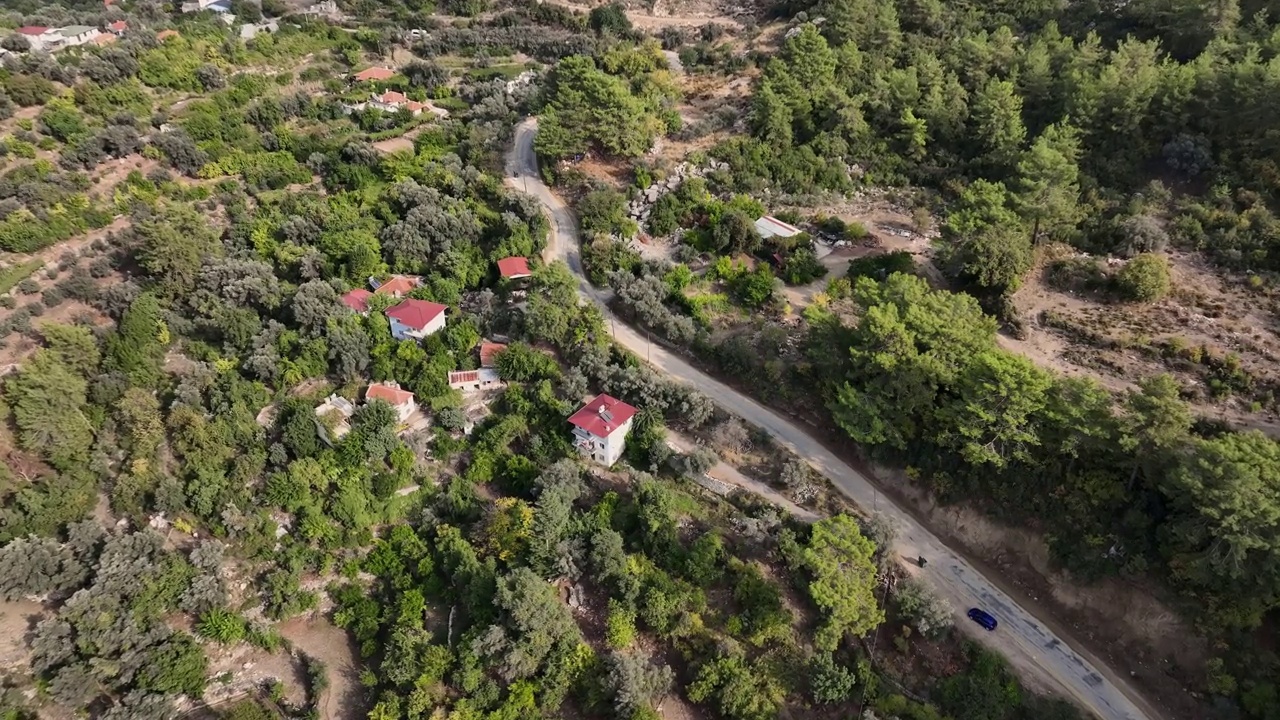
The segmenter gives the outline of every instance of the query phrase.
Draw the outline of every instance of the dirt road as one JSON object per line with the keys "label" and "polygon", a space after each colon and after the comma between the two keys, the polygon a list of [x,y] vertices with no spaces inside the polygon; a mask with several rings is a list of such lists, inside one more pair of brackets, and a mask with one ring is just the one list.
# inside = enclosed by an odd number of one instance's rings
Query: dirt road
{"label": "dirt road", "polygon": [[[765,483],[741,473],[736,467],[720,461],[707,472],[708,477],[739,488],[759,496],[768,502],[785,511],[803,522],[811,523],[821,519],[820,515],[797,504]],[[680,453],[689,453],[696,445],[692,440],[674,431],[668,430],[667,444]]]}
{"label": "dirt road", "polygon": [[539,179],[533,145],[538,121],[531,117],[516,128],[514,144],[507,157],[507,184],[539,199],[551,217],[551,234],[544,257],[548,262],[563,260],[577,277],[581,296],[599,305],[618,342],[645,358],[657,369],[702,391],[723,408],[766,431],[828,478],[839,490],[863,508],[875,507],[897,524],[900,533],[894,549],[903,557],[925,556],[930,561],[918,576],[961,612],[971,607],[981,607],[992,613],[1001,623],[996,632],[983,632],[961,614],[956,624],[983,644],[1005,655],[1022,675],[1036,685],[1053,687],[1105,720],[1155,720],[1160,717],[1119,675],[1076,647],[1064,630],[1052,629],[1001,588],[999,581],[986,577],[920,523],[912,513],[888,499],[872,481],[844,462],[803,428],[659,347],[649,348],[644,336],[613,316],[604,300],[608,297],[588,284],[581,268],[576,222],[572,211]]}
{"label": "dirt road", "polygon": [[[635,28],[646,30],[660,29],[666,27],[677,27],[696,28],[711,24],[717,24],[733,29],[739,29],[743,25],[738,21],[722,15],[651,15],[632,10],[626,13],[627,17]],[[569,0],[543,0],[547,3],[560,6],[581,12],[588,12],[595,6],[589,3],[573,2]]]}

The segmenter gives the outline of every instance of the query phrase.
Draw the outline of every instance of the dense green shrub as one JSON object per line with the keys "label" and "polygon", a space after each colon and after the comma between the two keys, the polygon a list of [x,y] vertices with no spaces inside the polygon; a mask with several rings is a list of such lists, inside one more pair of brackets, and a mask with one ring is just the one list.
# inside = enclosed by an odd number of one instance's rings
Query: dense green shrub
{"label": "dense green shrub", "polygon": [[1140,302],[1152,302],[1160,299],[1169,293],[1171,281],[1168,261],[1165,256],[1154,254],[1142,254],[1129,261],[1117,274],[1115,279],[1118,290],[1125,299]]}

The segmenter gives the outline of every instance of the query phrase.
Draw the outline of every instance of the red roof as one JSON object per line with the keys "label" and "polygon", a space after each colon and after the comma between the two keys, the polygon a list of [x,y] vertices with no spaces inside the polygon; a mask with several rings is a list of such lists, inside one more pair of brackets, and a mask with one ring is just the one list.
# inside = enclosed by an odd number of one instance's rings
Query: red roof
{"label": "red roof", "polygon": [[632,418],[637,412],[635,407],[602,393],[569,418],[569,422],[594,436],[602,438],[607,437]]}
{"label": "red roof", "polygon": [[354,75],[355,79],[360,81],[381,80],[385,80],[394,76],[395,72],[387,68],[379,67],[371,67],[359,72]]}
{"label": "red roof", "polygon": [[113,31],[122,31],[126,30],[128,26],[126,21],[116,21],[108,25],[108,28]]}
{"label": "red roof", "polygon": [[375,294],[384,295],[388,294],[398,297],[408,293],[420,286],[421,282],[419,278],[413,276],[395,275],[388,279],[376,288]]}
{"label": "red roof", "polygon": [[400,406],[414,399],[413,393],[388,384],[380,383],[375,383],[370,385],[366,391],[366,401],[377,399],[383,400],[394,406]]}
{"label": "red roof", "polygon": [[397,91],[385,91],[380,97],[381,101],[386,104],[398,104],[407,102],[407,96]]}
{"label": "red roof", "polygon": [[494,367],[497,353],[507,348],[507,345],[501,343],[487,342],[482,342],[480,346],[480,362],[482,367]]}
{"label": "red roof", "polygon": [[433,321],[447,310],[447,306],[438,303],[414,299],[407,299],[386,310],[386,315],[397,320],[403,324],[417,330],[423,330]]}
{"label": "red roof", "polygon": [[368,301],[374,294],[362,288],[356,288],[342,295],[340,299],[343,304],[356,311],[362,313],[368,311]]}
{"label": "red roof", "polygon": [[103,34],[96,36],[88,42],[101,46],[112,44],[118,41],[118,39],[116,35],[108,33],[109,34]]}
{"label": "red roof", "polygon": [[500,273],[503,278],[518,278],[531,276],[531,273],[527,259],[523,257],[510,257],[499,260],[497,264]]}
{"label": "red roof", "polygon": [[25,35],[38,36],[43,34],[49,30],[49,27],[38,26],[25,26],[17,29],[16,32]]}
{"label": "red roof", "polygon": [[479,371],[453,371],[448,373],[448,381],[450,384],[475,382],[479,376]]}

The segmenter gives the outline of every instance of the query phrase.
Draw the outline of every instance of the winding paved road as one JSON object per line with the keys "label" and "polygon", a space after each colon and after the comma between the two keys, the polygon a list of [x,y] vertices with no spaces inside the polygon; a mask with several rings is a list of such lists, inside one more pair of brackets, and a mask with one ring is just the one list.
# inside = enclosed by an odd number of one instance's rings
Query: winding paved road
{"label": "winding paved road", "polygon": [[[871,481],[830,452],[823,444],[794,423],[657,346],[650,346],[646,338],[613,315],[606,305],[608,294],[592,287],[585,278],[580,261],[576,221],[571,210],[539,179],[533,143],[537,128],[536,117],[517,125],[514,144],[506,160],[507,184],[537,198],[551,215],[551,231],[544,258],[549,262],[563,259],[578,279],[581,296],[598,304],[614,331],[615,340],[650,362],[655,368],[704,392],[724,409],[769,432],[779,442],[810,463],[858,506],[876,509],[896,522],[900,533],[894,549],[903,557],[925,556],[930,561],[925,569],[912,570],[957,610],[957,627],[1007,657],[1021,672],[1053,686],[1104,720],[1158,720],[1159,716],[1118,675],[1087,654],[1073,648],[1068,639],[1058,635],[923,526],[912,514],[883,495]],[[982,631],[962,614],[975,605],[990,611],[1000,622],[997,632]]]}

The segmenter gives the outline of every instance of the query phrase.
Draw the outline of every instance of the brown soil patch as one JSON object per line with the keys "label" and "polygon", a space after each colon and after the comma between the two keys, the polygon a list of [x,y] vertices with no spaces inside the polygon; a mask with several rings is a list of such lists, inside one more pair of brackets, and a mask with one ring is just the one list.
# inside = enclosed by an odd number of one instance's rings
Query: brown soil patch
{"label": "brown soil patch", "polygon": [[[32,320],[33,327],[37,328],[51,323],[58,324],[72,324],[77,318],[86,317],[92,318],[94,326],[102,326],[110,323],[110,319],[94,307],[78,301],[66,301],[49,310],[42,315]],[[42,346],[31,336],[14,334],[7,338],[4,347],[0,348],[0,374],[8,373]],[[11,311],[5,309],[0,317],[7,316]]]}
{"label": "brown soil patch", "polygon": [[380,152],[386,154],[390,154],[398,152],[412,152],[414,148],[414,144],[411,132],[401,136],[373,143],[373,147]]}
{"label": "brown soil patch", "polygon": [[[1221,356],[1231,353],[1239,357],[1241,368],[1254,378],[1255,387],[1280,383],[1280,336],[1277,332],[1276,313],[1280,308],[1280,291],[1262,286],[1252,291],[1245,277],[1233,277],[1207,265],[1197,254],[1170,254],[1174,293],[1154,304],[1119,303],[1101,296],[1055,289],[1047,284],[1044,269],[1050,257],[1062,250],[1041,250],[1040,264],[1013,298],[1024,323],[1023,337],[999,336],[1001,346],[1024,355],[1043,366],[1067,375],[1088,376],[1115,392],[1133,389],[1138,378],[1169,372],[1176,376],[1199,414],[1220,420],[1239,428],[1254,428],[1280,438],[1280,415],[1274,402],[1254,408],[1254,398],[1236,394],[1214,399],[1205,381],[1206,367],[1184,359],[1161,357],[1160,343],[1174,341]],[[1089,333],[1091,338],[1057,325],[1062,322]]]}
{"label": "brown soil patch", "polygon": [[29,649],[26,643],[26,637],[37,621],[44,616],[45,610],[40,603],[23,600],[0,602],[0,670],[10,677],[25,674],[28,670]]}
{"label": "brown soil patch", "polygon": [[570,164],[572,168],[586,177],[597,182],[602,183],[625,193],[632,180],[632,172],[630,162],[621,159],[602,157],[591,154],[579,162]]}
{"label": "brown soil patch", "polygon": [[363,690],[359,681],[360,666],[356,647],[345,630],[336,627],[325,617],[317,615],[309,618],[295,618],[278,626],[281,634],[303,652],[323,662],[327,668],[329,683],[319,702],[320,720],[361,720],[364,716]]}
{"label": "brown soil patch", "polygon": [[144,177],[161,166],[158,160],[147,158],[139,154],[134,154],[122,158],[105,161],[93,169],[91,176],[96,186],[95,190],[101,201],[110,202],[115,188],[124,181],[131,172],[138,170]]}

